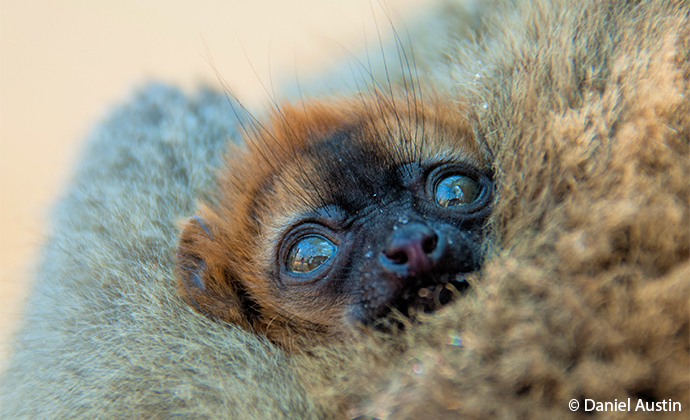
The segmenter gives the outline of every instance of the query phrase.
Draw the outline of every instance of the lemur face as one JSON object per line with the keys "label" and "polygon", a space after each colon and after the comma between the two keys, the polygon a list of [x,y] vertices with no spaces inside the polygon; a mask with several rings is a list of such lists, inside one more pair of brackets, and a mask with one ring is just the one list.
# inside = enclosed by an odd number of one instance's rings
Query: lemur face
{"label": "lemur face", "polygon": [[490,212],[493,189],[489,161],[482,153],[464,115],[456,103],[414,103],[341,101],[333,103],[313,102],[302,108],[288,106],[275,115],[266,131],[248,140],[246,150],[234,150],[220,181],[217,205],[202,205],[197,214],[184,225],[178,253],[181,291],[199,311],[221,321],[239,324],[282,344],[291,337],[316,335],[339,336],[352,324],[371,324],[394,309],[406,314],[413,308],[429,312],[452,300],[451,288],[464,289],[463,274],[477,270],[481,263],[482,228]]}

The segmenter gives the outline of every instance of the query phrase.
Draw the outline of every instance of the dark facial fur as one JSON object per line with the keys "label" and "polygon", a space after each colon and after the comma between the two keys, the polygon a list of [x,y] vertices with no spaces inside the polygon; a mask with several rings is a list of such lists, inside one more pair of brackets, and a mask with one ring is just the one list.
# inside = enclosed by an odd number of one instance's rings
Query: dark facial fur
{"label": "dark facial fur", "polygon": [[234,148],[220,179],[217,205],[202,205],[195,216],[184,224],[178,254],[181,291],[202,314],[250,329],[284,345],[294,338],[321,336],[332,337],[344,334],[353,323],[371,323],[395,309],[406,314],[411,307],[428,312],[451,300],[450,284],[462,289],[462,275],[480,268],[482,228],[490,210],[492,188],[489,159],[476,141],[461,105],[455,102],[392,97],[377,93],[366,99],[314,102],[299,107],[285,106],[247,140],[247,149]]}

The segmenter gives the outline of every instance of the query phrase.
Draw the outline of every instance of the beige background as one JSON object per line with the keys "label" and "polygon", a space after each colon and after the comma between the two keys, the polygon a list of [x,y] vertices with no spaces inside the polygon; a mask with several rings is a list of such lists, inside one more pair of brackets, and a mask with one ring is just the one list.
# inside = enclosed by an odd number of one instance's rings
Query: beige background
{"label": "beige background", "polygon": [[[367,44],[378,43],[373,16],[377,15],[386,39],[390,33],[380,4],[374,0],[200,0],[186,2],[178,0],[115,1],[73,0],[0,0],[0,361],[5,356],[11,330],[15,327],[30,280],[31,268],[47,232],[46,219],[50,206],[69,178],[81,141],[91,127],[115,104],[124,100],[133,89],[149,80],[159,80],[176,84],[189,90],[204,82],[218,86],[216,71],[249,106],[268,102],[262,83],[290,84],[297,74],[302,83],[345,57],[345,49],[355,53],[362,50],[366,33]],[[428,0],[385,0],[393,16],[406,22],[418,15]]]}

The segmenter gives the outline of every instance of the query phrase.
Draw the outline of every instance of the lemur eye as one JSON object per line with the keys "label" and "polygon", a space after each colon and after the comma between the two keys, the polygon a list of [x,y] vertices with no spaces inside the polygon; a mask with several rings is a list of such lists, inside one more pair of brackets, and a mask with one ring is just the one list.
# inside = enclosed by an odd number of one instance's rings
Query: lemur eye
{"label": "lemur eye", "polygon": [[472,203],[480,196],[481,189],[477,182],[468,176],[460,175],[453,175],[442,179],[436,184],[434,192],[435,199],[438,205],[442,207],[447,207],[460,206]]}
{"label": "lemur eye", "polygon": [[288,271],[294,273],[307,273],[315,270],[326,262],[335,254],[337,247],[331,241],[320,235],[309,235],[301,239],[293,245],[288,254],[286,263]]}

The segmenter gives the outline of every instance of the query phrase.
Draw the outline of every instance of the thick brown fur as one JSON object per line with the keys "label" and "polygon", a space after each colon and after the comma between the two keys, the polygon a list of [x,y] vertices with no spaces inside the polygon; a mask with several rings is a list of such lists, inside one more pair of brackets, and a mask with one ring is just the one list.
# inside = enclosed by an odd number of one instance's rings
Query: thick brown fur
{"label": "thick brown fur", "polygon": [[[584,398],[600,402],[631,401],[630,413],[588,411],[596,417],[657,418],[686,418],[690,405],[690,270],[689,167],[690,129],[690,26],[687,2],[537,2],[523,3],[515,12],[502,15],[485,43],[470,55],[463,45],[456,52],[455,91],[475,103],[478,114],[474,126],[495,153],[499,195],[493,215],[494,252],[467,298],[401,337],[386,358],[378,340],[354,351],[325,349],[329,366],[338,355],[344,358],[328,395],[346,396],[352,415],[366,414],[379,418],[561,418],[584,415]],[[682,412],[649,413],[636,408],[639,400],[647,406],[672,401],[681,404]],[[573,398],[579,402],[579,411],[572,413],[568,405]],[[474,75],[475,83],[463,83]]]}
{"label": "thick brown fur", "polygon": [[323,185],[324,167],[338,164],[338,156],[331,156],[329,161],[315,160],[304,155],[306,149],[329,147],[323,143],[329,137],[346,131],[354,137],[352,148],[364,145],[373,153],[387,156],[385,164],[393,167],[418,160],[424,161],[438,157],[452,157],[480,169],[491,168],[490,154],[475,138],[469,124],[465,107],[457,102],[428,93],[425,99],[377,91],[354,99],[314,101],[298,106],[284,105],[248,137],[245,148],[235,146],[229,153],[230,158],[220,176],[218,192],[213,205],[205,205],[184,224],[178,254],[180,269],[180,291],[197,309],[215,319],[242,326],[288,348],[294,347],[295,342],[345,337],[352,326],[346,320],[347,300],[337,294],[324,295],[317,290],[311,291],[303,287],[281,288],[275,276],[276,255],[281,237],[300,215],[309,213],[328,204],[333,186]]}
{"label": "thick brown fur", "polygon": [[[310,356],[288,355],[265,340],[242,329],[208,320],[177,295],[175,276],[176,220],[193,215],[197,200],[206,200],[228,136],[235,138],[240,129],[220,95],[206,93],[190,98],[172,89],[152,88],[112,115],[96,132],[71,189],[55,211],[54,226],[12,355],[0,378],[0,418],[352,418],[356,416],[399,419],[524,418],[685,418],[690,407],[690,215],[690,21],[687,1],[520,1],[487,12],[480,42],[462,41],[447,48],[443,64],[426,64],[436,75],[435,88],[467,103],[470,128],[492,153],[499,193],[490,223],[493,246],[481,272],[472,278],[471,295],[407,328],[405,334],[352,340],[348,345],[316,347]],[[584,399],[625,402],[631,398],[631,412],[583,412]],[[681,412],[635,412],[638,402],[680,402]],[[567,408],[571,398],[581,403],[577,413]]]}

